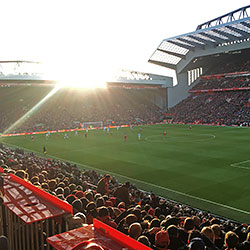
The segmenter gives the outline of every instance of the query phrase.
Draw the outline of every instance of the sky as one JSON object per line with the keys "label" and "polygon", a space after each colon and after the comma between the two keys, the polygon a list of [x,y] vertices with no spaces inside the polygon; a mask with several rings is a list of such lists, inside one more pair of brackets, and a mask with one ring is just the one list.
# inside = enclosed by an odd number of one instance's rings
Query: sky
{"label": "sky", "polygon": [[230,0],[212,0],[208,1],[194,0],[177,0],[173,1],[165,0],[76,0],[67,1],[61,0],[31,0],[9,0],[1,2],[0,17],[1,28],[0,53],[0,60],[31,60],[43,62],[47,74],[51,77],[59,76],[66,79],[83,77],[90,81],[97,81],[106,80],[120,69],[126,69],[165,75],[174,75],[174,71],[148,63],[148,60],[163,39],[194,31],[197,25],[239,8],[249,5],[249,1],[243,0],[234,1]]}

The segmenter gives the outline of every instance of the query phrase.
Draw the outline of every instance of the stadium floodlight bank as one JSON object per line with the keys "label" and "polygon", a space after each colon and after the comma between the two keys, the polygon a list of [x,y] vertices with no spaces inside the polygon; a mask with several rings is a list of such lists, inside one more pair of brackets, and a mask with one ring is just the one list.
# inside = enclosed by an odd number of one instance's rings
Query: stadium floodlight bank
{"label": "stadium floodlight bank", "polygon": [[82,128],[88,128],[95,127],[93,128],[103,127],[103,121],[98,121],[96,122],[83,122],[82,124]]}

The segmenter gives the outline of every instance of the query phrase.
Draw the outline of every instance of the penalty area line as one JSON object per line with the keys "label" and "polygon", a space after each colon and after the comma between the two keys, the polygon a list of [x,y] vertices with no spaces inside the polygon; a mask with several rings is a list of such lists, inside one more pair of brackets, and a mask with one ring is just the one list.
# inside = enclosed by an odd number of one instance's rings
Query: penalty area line
{"label": "penalty area line", "polygon": [[240,165],[248,162],[250,162],[250,160],[246,160],[246,161],[237,162],[229,165],[232,166],[230,167],[245,169],[250,170],[250,167],[245,167]]}
{"label": "penalty area line", "polygon": [[[208,203],[221,207],[231,210],[239,212],[245,214],[250,215],[250,212],[223,204],[213,201],[208,200],[200,197],[194,196],[189,194],[174,190],[164,187],[154,184],[145,182],[145,181],[140,180],[125,176],[111,172],[106,170],[100,169],[84,164],[77,162],[72,161],[62,158],[47,154],[46,156],[50,156],[52,158],[78,165],[88,168],[96,170],[98,173],[98,171],[111,174],[111,175],[118,176],[124,179],[128,179],[132,181],[137,182],[164,190],[181,195],[185,197],[187,197],[200,201],[204,201],[202,202]],[[37,151],[28,149],[24,147],[19,146],[3,142],[6,144],[12,146],[21,148],[31,152],[39,153],[39,154],[44,156],[43,154]]]}

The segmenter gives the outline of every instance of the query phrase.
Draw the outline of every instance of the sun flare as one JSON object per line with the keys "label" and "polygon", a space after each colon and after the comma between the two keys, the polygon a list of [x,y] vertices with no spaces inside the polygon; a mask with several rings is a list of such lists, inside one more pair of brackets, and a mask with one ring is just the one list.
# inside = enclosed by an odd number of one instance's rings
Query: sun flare
{"label": "sun flare", "polygon": [[70,79],[72,80],[60,79],[62,80],[58,80],[57,83],[58,87],[63,88],[74,88],[91,89],[102,88],[106,88],[106,82],[96,81],[87,81],[83,79]]}
{"label": "sun flare", "polygon": [[86,69],[83,71],[80,67],[79,69],[79,64],[74,65],[74,68],[72,69],[68,67],[66,68],[59,65],[58,63],[56,67],[48,67],[46,71],[46,78],[51,79],[49,80],[54,80],[57,82],[57,86],[61,88],[67,87],[68,88],[80,88],[89,89],[102,88],[106,88],[106,82],[112,77],[109,77],[113,74],[106,68],[99,69],[96,67],[82,67]]}

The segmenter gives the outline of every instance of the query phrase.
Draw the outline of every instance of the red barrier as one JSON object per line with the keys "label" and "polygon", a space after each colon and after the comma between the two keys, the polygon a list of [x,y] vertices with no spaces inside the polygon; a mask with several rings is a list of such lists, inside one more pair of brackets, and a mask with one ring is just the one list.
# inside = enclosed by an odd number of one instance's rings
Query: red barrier
{"label": "red barrier", "polygon": [[98,244],[106,250],[122,250],[125,248],[128,250],[152,250],[150,248],[124,234],[113,228],[95,219],[93,221],[93,225],[89,225],[79,228],[63,233],[47,238],[47,242],[52,245],[55,249],[60,250],[78,249],[78,246],[84,245],[88,242],[92,242]]}
{"label": "red barrier", "polygon": [[[43,244],[45,238],[59,233],[68,228],[68,224],[67,220],[63,219],[63,215],[67,215],[72,211],[72,207],[68,204],[60,200],[16,176],[10,174],[8,175],[4,175],[2,179],[4,179],[3,184],[4,193],[3,198],[3,204],[0,208],[0,218],[2,218],[0,225],[0,234],[6,235],[9,241],[9,249],[14,250],[36,250],[38,249],[45,250],[45,245]],[[52,250],[52,247],[46,247],[47,250]]]}
{"label": "red barrier", "polygon": [[242,76],[247,75],[250,73],[247,71],[242,71],[244,72],[239,72],[225,73],[219,74],[205,75],[201,76],[201,79],[216,79],[221,78],[227,76],[233,77],[234,76]]}
{"label": "red barrier", "polygon": [[250,90],[250,87],[241,87],[237,88],[228,88],[218,89],[220,88],[216,89],[212,89],[198,90],[189,90],[190,93],[200,93],[215,92],[229,91],[233,91],[246,90]]}
{"label": "red barrier", "polygon": [[152,249],[143,244],[124,234],[117,230],[105,224],[98,220],[94,219],[93,222],[95,229],[101,232],[103,232],[111,238],[120,243],[125,245],[126,246],[130,249],[139,250],[147,250]]}
{"label": "red barrier", "polygon": [[10,173],[9,177],[4,179],[4,205],[26,223],[31,223],[46,219],[60,216],[71,213],[72,215],[72,206],[65,202],[57,198],[16,176]]}

